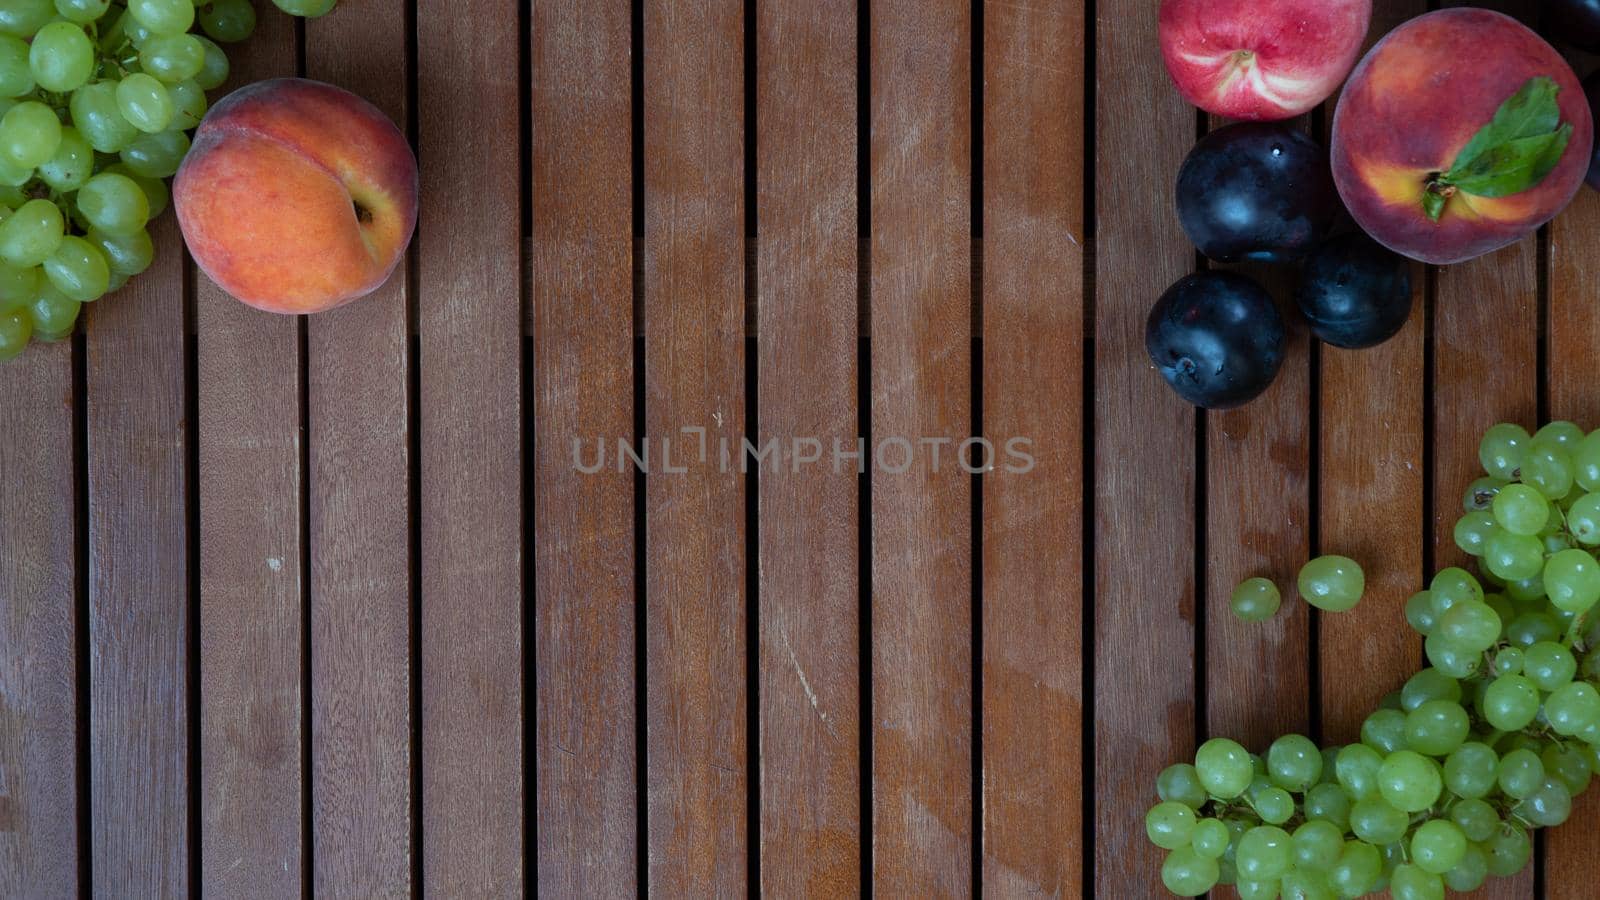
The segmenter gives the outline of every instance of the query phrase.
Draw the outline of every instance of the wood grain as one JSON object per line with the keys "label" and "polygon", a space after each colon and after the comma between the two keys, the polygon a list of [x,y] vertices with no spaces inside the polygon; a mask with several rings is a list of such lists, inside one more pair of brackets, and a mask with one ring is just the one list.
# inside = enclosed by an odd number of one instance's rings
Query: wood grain
{"label": "wood grain", "polygon": [[175,217],[169,210],[149,228],[158,251],[151,268],[86,311],[86,393],[90,670],[89,701],[92,891],[95,896],[186,897],[200,887],[191,883],[190,798],[201,786],[190,783],[190,719],[192,616],[190,534],[187,503],[195,486],[186,474],[197,426],[186,417],[185,257]]}
{"label": "wood grain", "polygon": [[[580,896],[618,896],[637,892],[634,667],[634,471],[619,464],[617,442],[633,435],[630,122],[630,19],[627,5],[587,0],[570,4],[536,4],[533,10],[533,251],[535,338],[535,500],[537,629],[538,885],[542,894]],[[576,441],[591,455],[600,441],[610,444],[609,464],[592,476],[577,471],[573,454]],[[475,449],[484,464],[506,458],[509,450],[487,444]],[[502,314],[487,302],[511,293],[509,283],[503,291],[483,290],[482,317]],[[440,82],[438,101],[445,105],[456,91]],[[458,239],[474,240],[478,229],[465,225]],[[510,526],[517,511],[513,500],[503,505]],[[481,76],[497,85],[502,72],[486,69]],[[516,146],[510,139],[497,155],[509,158]],[[439,817],[440,828],[456,820],[459,813]],[[440,153],[453,134],[440,132]]]}
{"label": "wood grain", "polygon": [[7,366],[0,384],[0,620],[0,896],[49,899],[79,896],[78,803],[77,768],[78,722],[76,707],[78,685],[75,642],[79,619],[75,589],[78,576],[75,554],[73,346],[71,340],[49,345],[36,343]]}
{"label": "wood grain", "polygon": [[861,892],[863,776],[860,757],[859,492],[855,460],[832,466],[833,453],[857,450],[857,257],[857,4],[848,0],[767,0],[757,4],[757,116],[758,446],[814,436],[826,450],[828,461],[797,467],[788,458],[759,463],[759,559],[760,845],[762,891],[775,896],[847,896]]}
{"label": "wood grain", "polygon": [[[430,0],[417,7],[419,156],[423,160],[418,298],[420,404],[421,738],[423,889],[430,896],[512,897],[524,893],[524,812],[523,697],[523,505],[520,228],[523,199],[518,144],[524,110],[520,109],[518,7],[508,0],[474,4],[469,16],[459,6]],[[553,528],[542,531],[541,546],[557,546],[596,597],[608,597],[604,573],[584,567],[589,551],[574,548]],[[547,18],[550,5],[538,4],[533,35],[567,34],[571,24]],[[550,54],[534,53],[536,89],[549,85]],[[540,579],[540,589],[560,591],[561,575]],[[541,807],[542,834],[561,832]],[[535,181],[533,196],[550,195],[549,184]],[[537,501],[541,517],[551,510],[543,493]],[[554,769],[540,772],[541,788],[551,783]],[[608,33],[600,20],[588,22],[594,34]],[[587,756],[591,746],[575,739],[571,746]],[[560,754],[546,753],[553,767],[565,764]],[[545,119],[544,135],[562,127]],[[564,404],[544,406],[554,419]],[[540,665],[562,665],[546,656]],[[546,883],[557,894],[563,882]]]}
{"label": "wood grain", "polygon": [[[1354,352],[1324,345],[1320,349],[1319,508],[1319,552],[1347,555],[1363,565],[1367,589],[1360,616],[1322,615],[1318,623],[1323,742],[1337,745],[1357,741],[1362,721],[1377,709],[1383,697],[1421,667],[1420,639],[1403,622],[1404,602],[1420,588],[1423,575],[1424,489],[1427,465],[1423,448],[1427,282],[1424,266],[1411,264],[1413,311],[1401,333],[1378,347]],[[1367,44],[1371,45],[1403,21],[1427,11],[1423,0],[1377,0]]]}
{"label": "wood grain", "polygon": [[[1002,456],[983,482],[982,881],[985,892],[1001,895],[1083,896],[1083,455],[1084,197],[1083,82],[1086,20],[1082,0],[1057,0],[1034,8],[989,1],[984,7],[983,212],[983,427]],[[1006,450],[1019,437],[1034,462],[1030,468]]]}
{"label": "wood grain", "polygon": [[[952,896],[970,893],[972,878],[972,478],[955,459],[972,428],[971,369],[971,3],[956,1],[880,0],[873,4],[871,22],[871,223],[872,436],[888,463],[874,467],[872,497],[872,574],[873,870],[874,890],[887,896]],[[949,454],[935,467],[930,440],[940,440]],[[912,457],[904,473],[896,473],[898,455]],[[904,450],[887,442],[909,440]]]}
{"label": "wood grain", "polygon": [[[305,788],[302,679],[304,578],[300,503],[303,489],[299,320],[255,311],[232,299],[202,273],[197,273],[196,308],[198,342],[201,640],[201,874],[204,893],[221,896],[298,897],[303,893],[305,854],[302,792]],[[295,71],[294,20],[277,14],[263,16],[253,37],[230,55],[233,66],[228,88]]]}
{"label": "wood grain", "polygon": [[1195,412],[1168,389],[1150,365],[1143,344],[1144,325],[1151,306],[1171,284],[1191,271],[1195,252],[1179,228],[1171,190],[1149,186],[1170,184],[1193,140],[1196,116],[1173,89],[1159,66],[1156,21],[1146,0],[1102,0],[1097,4],[1096,199],[1094,549],[1095,560],[1094,663],[1095,685],[1095,893],[1110,897],[1146,896],[1159,879],[1160,857],[1137,825],[1138,810],[1148,808],[1155,779],[1163,767],[1193,755],[1195,739]]}
{"label": "wood grain", "polygon": [[647,563],[648,890],[667,896],[739,896],[747,890],[746,809],[745,585],[744,478],[735,466],[722,467],[720,446],[737,447],[745,434],[744,349],[744,175],[743,8],[733,0],[652,0],[644,6],[644,129],[646,425],[659,464],[646,480]]}
{"label": "wood grain", "polygon": [[[391,897],[411,894],[411,614],[407,314],[406,272],[403,266],[382,288],[360,302],[307,320],[309,541],[311,694],[312,832],[315,892],[328,896]],[[407,123],[406,13],[404,0],[344,0],[331,15],[305,22],[307,76],[337,84],[373,102],[404,129]]]}
{"label": "wood grain", "polygon": [[[1551,224],[1548,245],[1549,286],[1547,375],[1550,418],[1572,420],[1588,431],[1600,428],[1600,392],[1596,392],[1591,361],[1600,355],[1600,318],[1595,307],[1595,285],[1600,282],[1600,194],[1585,187],[1567,210]],[[1576,800],[1569,824],[1547,831],[1544,864],[1545,895],[1556,900],[1571,900],[1591,896],[1595,887],[1594,860],[1600,857],[1600,830],[1592,824],[1600,821],[1600,791],[1592,788]]]}
{"label": "wood grain", "polygon": [[[1438,270],[1434,318],[1433,469],[1434,570],[1471,562],[1454,544],[1452,528],[1462,513],[1461,498],[1470,482],[1482,474],[1476,450],[1483,433],[1497,421],[1519,422],[1531,430],[1536,425],[1539,316],[1536,239],[1532,235],[1518,244],[1477,260]],[[1492,880],[1482,893],[1484,897],[1519,898],[1534,897],[1534,868],[1531,864],[1516,877]],[[1388,684],[1391,690],[1402,682],[1397,678]]]}

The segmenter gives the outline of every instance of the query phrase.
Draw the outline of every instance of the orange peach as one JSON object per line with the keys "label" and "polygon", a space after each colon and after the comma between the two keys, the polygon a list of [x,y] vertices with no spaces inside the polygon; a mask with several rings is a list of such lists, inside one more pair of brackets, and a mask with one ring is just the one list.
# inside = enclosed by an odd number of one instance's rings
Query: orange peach
{"label": "orange peach", "polygon": [[173,184],[173,201],[186,242],[196,262],[214,282],[242,302],[265,311],[290,314],[321,312],[365,296],[383,284],[403,257],[417,222],[419,181],[416,158],[401,131],[374,105],[340,88],[310,80],[286,78],[260,82],[234,91],[209,111]]}
{"label": "orange peach", "polygon": [[[1374,238],[1400,254],[1431,264],[1449,264],[1480,256],[1521,239],[1561,212],[1582,185],[1591,154],[1594,127],[1584,93],[1572,69],[1548,43],[1516,20],[1490,10],[1450,7],[1403,23],[1370,51],[1352,74],[1336,110],[1331,145],[1333,175],[1343,201],[1358,224]],[[1570,140],[1552,169],[1532,186],[1504,196],[1484,196],[1438,184],[1438,175],[1448,172],[1471,140],[1512,96],[1539,76],[1554,80],[1560,122],[1572,125]],[[1437,222],[1428,214],[1423,194],[1430,191],[1445,201]]]}

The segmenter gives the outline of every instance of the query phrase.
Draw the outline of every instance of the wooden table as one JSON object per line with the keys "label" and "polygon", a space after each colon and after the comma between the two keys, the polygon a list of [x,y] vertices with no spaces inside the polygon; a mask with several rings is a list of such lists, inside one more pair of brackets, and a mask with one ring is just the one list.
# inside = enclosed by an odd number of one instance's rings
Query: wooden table
{"label": "wooden table", "polygon": [[[1495,420],[1565,417],[1600,426],[1593,362],[1600,349],[1600,197],[1590,191],[1541,235],[1484,260],[1417,275],[1417,312],[1399,338],[1364,354],[1315,347],[1297,327],[1283,376],[1264,398],[1236,413],[1198,414],[1162,386],[1141,348],[1146,310],[1198,260],[1177,225],[1170,184],[1204,120],[1169,87],[1155,48],[1154,0],[873,0],[579,0],[531,3],[347,0],[301,29],[263,4],[259,33],[235,55],[234,83],[299,72],[363,92],[411,130],[423,164],[422,224],[408,267],[372,300],[312,319],[273,318],[233,303],[187,262],[171,215],[159,222],[157,266],[94,308],[77,336],[0,369],[0,897],[516,896],[804,896],[1154,896],[1159,862],[1140,825],[1156,772],[1214,734],[1261,746],[1288,730],[1342,741],[1422,660],[1398,610],[1428,571],[1461,559],[1448,538],[1480,431]],[[1371,592],[1361,615],[1314,617],[1296,600],[1269,626],[1240,625],[1226,611],[1231,585],[1257,573],[1288,583],[1307,554],[1337,550],[1366,562]],[[1550,836],[1536,871],[1494,886],[1492,897],[1591,897],[1600,830],[1576,824]],[[952,454],[967,437],[1030,440],[1031,470],[968,474]],[[719,464],[717,446],[781,445],[749,471]],[[863,473],[829,459],[861,438],[889,455]],[[1424,0],[1379,0],[1374,36],[1425,8]],[[649,473],[614,465],[616,440],[655,444]],[[573,465],[574,440],[588,460],[603,439],[614,456],[594,475]],[[1303,123],[1324,136],[1326,110]]]}

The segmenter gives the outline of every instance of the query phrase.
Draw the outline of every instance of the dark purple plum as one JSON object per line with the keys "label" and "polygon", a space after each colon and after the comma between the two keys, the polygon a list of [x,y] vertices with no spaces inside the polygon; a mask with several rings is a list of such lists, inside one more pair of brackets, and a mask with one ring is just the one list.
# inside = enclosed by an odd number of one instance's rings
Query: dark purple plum
{"label": "dark purple plum", "polygon": [[1188,237],[1205,256],[1224,263],[1251,260],[1278,262],[1297,260],[1312,251],[1328,233],[1342,210],[1332,176],[1327,152],[1301,131],[1285,123],[1239,123],[1213,131],[1196,144],[1179,170],[1176,193],[1180,222]]}
{"label": "dark purple plum", "polygon": [[1362,233],[1353,233],[1327,241],[1306,261],[1296,299],[1314,335],[1326,343],[1342,348],[1355,349],[1377,346],[1395,335],[1409,318],[1413,303],[1410,263]]}
{"label": "dark purple plum", "polygon": [[1168,384],[1189,403],[1206,409],[1228,409],[1240,406],[1261,394],[1273,381],[1282,365],[1285,345],[1285,324],[1271,297],[1259,284],[1244,275],[1223,271],[1205,271],[1185,277],[1170,288],[1157,303],[1147,319],[1145,336],[1146,350]]}
{"label": "dark purple plum", "polygon": [[1540,23],[1544,34],[1553,40],[1590,53],[1600,53],[1600,0],[1542,0]]}

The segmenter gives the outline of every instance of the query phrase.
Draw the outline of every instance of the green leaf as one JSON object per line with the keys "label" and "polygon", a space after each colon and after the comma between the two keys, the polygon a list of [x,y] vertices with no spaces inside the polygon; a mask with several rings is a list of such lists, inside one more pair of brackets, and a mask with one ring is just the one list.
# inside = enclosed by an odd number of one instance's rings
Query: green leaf
{"label": "green leaf", "polygon": [[1561,87],[1552,78],[1545,76],[1535,76],[1523,84],[1520,89],[1500,106],[1489,123],[1479,130],[1460,153],[1452,165],[1450,174],[1461,171],[1473,165],[1481,156],[1506,143],[1553,132],[1559,124],[1559,107],[1556,99]]}
{"label": "green leaf", "polygon": [[1451,183],[1465,193],[1488,198],[1506,197],[1532,188],[1544,179],[1558,164],[1570,140],[1573,130],[1570,123],[1554,132],[1510,141],[1493,148],[1481,155],[1464,172],[1451,174]]}

